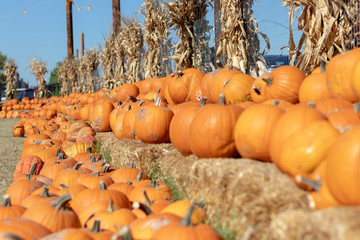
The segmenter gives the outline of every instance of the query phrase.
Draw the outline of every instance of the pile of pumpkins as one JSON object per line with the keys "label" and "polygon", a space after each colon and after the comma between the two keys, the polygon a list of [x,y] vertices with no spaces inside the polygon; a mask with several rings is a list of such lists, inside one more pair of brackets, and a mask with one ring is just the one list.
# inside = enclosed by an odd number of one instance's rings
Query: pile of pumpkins
{"label": "pile of pumpkins", "polygon": [[103,159],[101,155],[96,153],[95,138],[96,133],[88,122],[82,120],[70,121],[65,117],[44,108],[40,110],[23,112],[19,123],[14,125],[14,135],[26,136],[20,158],[13,174],[13,182],[6,191],[3,204],[0,208],[0,234],[3,239],[97,239],[215,239],[222,239],[216,231],[208,225],[204,224],[205,214],[201,203],[192,203],[188,200],[182,200],[172,201],[172,196],[170,188],[167,184],[149,179],[147,175],[139,170],[132,164],[127,168],[115,169]]}
{"label": "pile of pumpkins", "polygon": [[[126,83],[111,90],[103,89],[95,93],[73,93],[63,97],[53,97],[47,100],[35,114],[42,116],[53,114],[63,114],[75,120],[89,122],[95,132],[113,131],[118,139],[138,139],[147,143],[165,143],[170,142],[184,155],[194,154],[201,158],[217,158],[240,157],[273,163],[299,186],[310,191],[316,208],[347,205],[360,205],[360,195],[357,170],[360,161],[359,155],[360,139],[356,137],[360,131],[359,109],[360,93],[360,49],[355,49],[335,56],[327,64],[323,63],[310,74],[306,74],[295,66],[282,66],[256,79],[231,66],[215,70],[206,74],[194,67],[162,77],[155,77],[132,83]],[[33,131],[37,128],[41,131],[51,130],[52,126],[47,126],[43,120],[37,119],[24,127],[24,131]],[[68,145],[75,143],[74,139],[67,139],[63,144],[63,149]]]}

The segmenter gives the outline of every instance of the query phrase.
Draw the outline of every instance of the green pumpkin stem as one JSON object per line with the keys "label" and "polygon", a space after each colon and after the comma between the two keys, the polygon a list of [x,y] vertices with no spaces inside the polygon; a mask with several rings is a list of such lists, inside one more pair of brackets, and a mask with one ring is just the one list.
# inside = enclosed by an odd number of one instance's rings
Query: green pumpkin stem
{"label": "green pumpkin stem", "polygon": [[322,180],[319,178],[318,180],[314,180],[297,175],[295,178],[296,182],[302,184],[303,184],[309,187],[313,190],[317,192],[319,191],[322,183]]}
{"label": "green pumpkin stem", "polygon": [[11,207],[11,204],[10,195],[6,194],[3,196],[4,201],[3,204],[4,207]]}
{"label": "green pumpkin stem", "polygon": [[266,82],[268,87],[270,87],[272,85],[273,79],[274,78],[262,78],[263,81]]}
{"label": "green pumpkin stem", "polygon": [[159,97],[156,99],[155,106],[160,106],[161,104],[162,99]]}
{"label": "green pumpkin stem", "polygon": [[[124,226],[124,228],[123,226],[115,236],[117,237],[121,237],[122,240],[134,240],[132,236],[130,231],[130,227],[128,226]],[[118,238],[114,238],[112,239],[116,239]]]}
{"label": "green pumpkin stem", "polygon": [[326,62],[322,59],[321,58],[320,65],[320,70],[321,68],[320,72],[323,73],[326,71]]}
{"label": "green pumpkin stem", "polygon": [[274,100],[273,104],[274,106],[278,106],[280,102],[278,101],[280,100]]}
{"label": "green pumpkin stem", "polygon": [[2,235],[3,239],[7,239],[18,240],[24,240],[23,238],[13,233],[9,233],[7,232],[3,234]]}
{"label": "green pumpkin stem", "polygon": [[307,106],[308,105],[310,107],[311,107],[315,108],[316,106],[315,102],[308,102]]}
{"label": "green pumpkin stem", "polygon": [[81,166],[83,163],[84,162],[77,162],[73,167],[72,169],[74,170],[78,170]]}
{"label": "green pumpkin stem", "polygon": [[217,104],[225,105],[226,104],[225,95],[222,93],[220,93],[219,96],[219,103]]}
{"label": "green pumpkin stem", "polygon": [[145,189],[143,189],[143,193],[146,201],[146,206],[148,206],[148,207],[152,205],[153,203],[153,201],[152,203],[148,196],[148,194],[147,194]]}
{"label": "green pumpkin stem", "polygon": [[152,188],[159,188],[159,185],[158,185],[156,180],[152,180],[150,186]]}
{"label": "green pumpkin stem", "polygon": [[43,191],[41,195],[41,197],[45,198],[49,198],[50,196],[48,187],[45,185],[43,187]]}
{"label": "green pumpkin stem", "polygon": [[100,227],[100,220],[98,219],[97,218],[94,222],[92,229],[91,228],[90,232],[97,233],[101,232]]}
{"label": "green pumpkin stem", "polygon": [[69,189],[69,187],[64,184],[60,184],[60,187],[63,189]]}
{"label": "green pumpkin stem", "polygon": [[200,106],[204,106],[206,104],[207,98],[206,96],[202,97],[199,105]]}
{"label": "green pumpkin stem", "polygon": [[88,147],[86,153],[91,153],[92,151],[92,147],[90,147],[92,146]]}
{"label": "green pumpkin stem", "polygon": [[61,145],[60,145],[56,153],[56,157],[60,157],[59,156],[61,149]]}
{"label": "green pumpkin stem", "polygon": [[192,204],[191,204],[186,214],[182,220],[180,224],[182,226],[192,226],[192,223],[191,218],[196,205]]}
{"label": "green pumpkin stem", "polygon": [[114,210],[114,203],[112,199],[110,199],[109,202],[108,206],[106,210],[106,211],[110,213],[114,212],[115,208]]}
{"label": "green pumpkin stem", "polygon": [[224,83],[224,88],[230,81],[230,79],[228,80]]}
{"label": "green pumpkin stem", "polygon": [[100,183],[100,190],[106,190],[107,188],[104,182],[105,181],[100,181],[99,185]]}
{"label": "green pumpkin stem", "polygon": [[105,164],[101,172],[102,173],[108,173],[110,168],[111,168],[111,165],[109,164]]}
{"label": "green pumpkin stem", "polygon": [[138,181],[140,181],[142,178],[143,172],[139,172],[137,175],[135,180]]}
{"label": "green pumpkin stem", "polygon": [[58,210],[59,210],[64,207],[64,206],[67,202],[71,200],[71,198],[72,198],[70,193],[66,193],[68,194],[65,194],[61,196],[60,196],[55,200],[50,202],[50,204],[56,208]]}
{"label": "green pumpkin stem", "polygon": [[360,111],[360,102],[355,103],[353,104],[353,108],[356,113],[359,113]]}
{"label": "green pumpkin stem", "polygon": [[[64,160],[65,158],[64,159],[64,154],[63,153],[59,153],[57,156],[59,160]],[[59,150],[60,150],[60,149],[59,148]]]}
{"label": "green pumpkin stem", "polygon": [[35,162],[34,162],[31,168],[29,173],[27,175],[26,179],[28,180],[32,180],[31,175],[35,175],[36,167],[37,167],[37,163]]}
{"label": "green pumpkin stem", "polygon": [[138,202],[134,202],[132,205],[133,209],[139,209],[143,211],[147,216],[152,215],[153,213],[149,207],[145,204]]}
{"label": "green pumpkin stem", "polygon": [[96,171],[91,174],[89,175],[95,177],[99,177],[100,175],[100,171]]}
{"label": "green pumpkin stem", "polygon": [[135,163],[133,162],[130,163],[130,168],[136,168]]}

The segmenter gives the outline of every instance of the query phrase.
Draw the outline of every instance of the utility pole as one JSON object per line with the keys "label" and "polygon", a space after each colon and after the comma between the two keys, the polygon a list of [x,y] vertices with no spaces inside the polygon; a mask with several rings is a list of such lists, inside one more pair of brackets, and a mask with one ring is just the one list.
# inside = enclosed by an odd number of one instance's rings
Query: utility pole
{"label": "utility pole", "polygon": [[81,47],[80,54],[81,58],[83,58],[84,52],[85,51],[84,48],[84,34],[85,33],[81,32],[80,37],[80,43]]}
{"label": "utility pole", "polygon": [[120,12],[120,0],[112,0],[112,4],[113,20],[113,31],[115,35],[116,35],[119,29],[121,24],[120,21],[121,17]]}
{"label": "utility pole", "polygon": [[73,32],[72,13],[72,0],[65,0],[66,2],[66,15],[67,33],[67,58],[70,59],[74,57],[73,42]]}

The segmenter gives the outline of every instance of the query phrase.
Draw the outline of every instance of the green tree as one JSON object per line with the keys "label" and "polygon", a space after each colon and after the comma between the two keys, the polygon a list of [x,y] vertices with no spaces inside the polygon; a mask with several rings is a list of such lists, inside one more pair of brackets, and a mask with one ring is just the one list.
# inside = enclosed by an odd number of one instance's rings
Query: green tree
{"label": "green tree", "polygon": [[49,83],[51,84],[55,84],[59,83],[58,72],[59,67],[62,65],[62,62],[57,62],[56,67],[51,71],[50,76]]}
{"label": "green tree", "polygon": [[6,77],[3,72],[4,66],[7,59],[7,56],[2,54],[0,51],[0,84],[5,84],[6,81]]}

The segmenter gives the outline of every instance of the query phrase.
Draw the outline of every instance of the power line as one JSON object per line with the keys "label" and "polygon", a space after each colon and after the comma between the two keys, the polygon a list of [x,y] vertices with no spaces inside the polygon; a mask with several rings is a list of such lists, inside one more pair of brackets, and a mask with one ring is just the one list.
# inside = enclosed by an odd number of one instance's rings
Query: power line
{"label": "power line", "polygon": [[51,2],[55,0],[47,0],[47,1],[40,3],[24,9],[24,10],[14,12],[6,15],[0,16],[0,19],[2,19],[13,16],[19,14],[23,13],[27,14],[29,10],[34,9]]}

